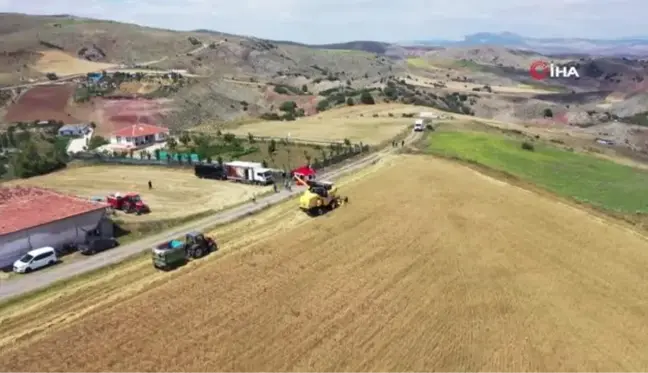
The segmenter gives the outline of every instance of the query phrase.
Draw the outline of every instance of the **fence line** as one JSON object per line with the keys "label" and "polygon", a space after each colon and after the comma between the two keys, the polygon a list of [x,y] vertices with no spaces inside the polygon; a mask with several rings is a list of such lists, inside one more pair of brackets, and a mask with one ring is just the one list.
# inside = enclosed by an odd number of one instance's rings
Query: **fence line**
{"label": "fence line", "polygon": [[[344,141],[341,140],[337,141],[318,139],[311,139],[290,137],[272,136],[260,136],[252,134],[255,140],[262,142],[268,142],[274,140],[278,142],[285,141],[289,143],[307,144],[324,145],[345,145]],[[200,133],[211,136],[216,136],[213,132],[209,131],[199,130],[190,130],[186,132]],[[239,134],[235,134],[237,138],[247,138],[248,135]],[[224,135],[230,132],[222,131],[223,136]]]}
{"label": "fence line", "polygon": [[279,142],[286,140],[290,143],[308,144],[327,145],[345,145],[344,141],[336,141],[324,140],[308,139],[288,137],[259,136],[254,136],[254,138],[262,142],[268,142],[272,140]]}
{"label": "fence line", "polygon": [[[156,166],[174,167],[185,168],[192,167],[197,164],[216,164],[216,161],[208,162],[207,159],[199,159],[196,154],[174,154],[169,157],[161,157],[158,159],[152,156],[151,159],[145,158],[134,158],[119,156],[113,156],[99,153],[87,152],[79,152],[71,155],[72,159],[78,160],[91,163],[102,163],[127,165]],[[312,165],[315,169],[329,166],[342,161],[359,154],[370,150],[369,146],[365,145],[364,147],[355,146],[351,149],[347,148],[346,152],[332,156],[324,160],[320,160]]]}

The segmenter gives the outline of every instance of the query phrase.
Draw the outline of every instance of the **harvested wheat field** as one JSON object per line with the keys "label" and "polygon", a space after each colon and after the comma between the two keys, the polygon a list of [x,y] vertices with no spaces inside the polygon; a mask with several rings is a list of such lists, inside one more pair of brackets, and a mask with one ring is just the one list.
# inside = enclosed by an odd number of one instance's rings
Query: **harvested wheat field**
{"label": "harvested wheat field", "polygon": [[83,74],[99,71],[112,68],[116,66],[115,64],[101,63],[89,61],[77,58],[62,51],[52,50],[40,52],[42,56],[35,64],[32,68],[44,74],[49,73],[54,73],[60,76]]}
{"label": "harvested wheat field", "polygon": [[[12,184],[34,185],[88,198],[95,196],[102,197],[112,193],[138,192],[151,209],[151,213],[141,216],[121,214],[125,220],[143,221],[179,218],[211,210],[219,210],[251,199],[253,195],[270,191],[271,187],[260,187],[234,183],[200,179],[193,174],[193,170],[156,167],[108,165],[71,168],[45,175],[14,182]],[[153,182],[153,190],[148,190],[148,180]]]}
{"label": "harvested wheat field", "polygon": [[[0,365],[7,370],[32,371],[210,371],[358,371],[414,370],[472,371],[645,370],[648,366],[648,338],[645,269],[648,265],[648,242],[633,232],[578,209],[486,177],[455,163],[423,157],[407,156],[343,189],[351,198],[351,204],[318,219],[304,219],[296,211],[271,222],[278,232],[246,247],[211,257],[169,274],[159,274],[159,280],[112,304],[106,305],[65,326],[48,328],[37,338],[27,336],[20,342],[0,351]],[[299,218],[297,229],[283,229]]]}
{"label": "harvested wheat field", "polygon": [[277,122],[262,121],[245,124],[228,131],[238,135],[247,136],[249,132],[256,136],[285,137],[289,136],[295,139],[321,141],[341,141],[346,138],[355,143],[361,142],[372,145],[380,144],[393,138],[413,124],[414,119],[401,117],[403,113],[413,113],[417,115],[421,111],[431,111],[431,109],[423,110],[415,106],[396,104],[387,104],[383,105],[360,105],[326,111],[313,116],[301,118],[295,121],[287,121]]}
{"label": "harvested wheat field", "polygon": [[155,83],[130,82],[129,82],[122,82],[119,87],[119,92],[125,94],[148,94],[160,88],[160,85]]}
{"label": "harvested wheat field", "polygon": [[[449,81],[444,77],[438,80],[430,79],[419,76],[414,76],[411,78],[404,78],[407,84],[424,87],[435,87],[434,83],[440,82],[448,89],[461,92],[464,91],[468,93],[474,94],[479,93],[472,90],[475,88],[483,88],[485,84],[479,84],[464,82]],[[554,91],[546,90],[526,85],[507,86],[497,85],[490,85],[493,94],[527,94],[529,95],[557,93]]]}

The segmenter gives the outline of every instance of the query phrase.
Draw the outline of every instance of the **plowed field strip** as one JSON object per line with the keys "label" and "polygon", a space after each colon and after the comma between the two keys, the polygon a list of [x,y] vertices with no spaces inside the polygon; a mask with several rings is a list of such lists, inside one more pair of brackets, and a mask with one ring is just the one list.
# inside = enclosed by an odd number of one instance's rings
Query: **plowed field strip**
{"label": "plowed field strip", "polygon": [[120,370],[206,371],[331,370],[446,370],[645,370],[648,366],[648,336],[645,270],[648,266],[648,243],[642,238],[579,210],[504,184],[490,182],[469,169],[449,162],[422,157],[405,156],[391,167],[364,178],[347,190],[353,204],[312,221],[289,213],[288,218],[300,220],[295,229],[277,229],[262,240],[222,258],[193,263],[191,270],[168,275],[170,281],[90,314],[76,322],[43,335],[41,339],[19,349],[1,350],[0,366],[8,370]]}

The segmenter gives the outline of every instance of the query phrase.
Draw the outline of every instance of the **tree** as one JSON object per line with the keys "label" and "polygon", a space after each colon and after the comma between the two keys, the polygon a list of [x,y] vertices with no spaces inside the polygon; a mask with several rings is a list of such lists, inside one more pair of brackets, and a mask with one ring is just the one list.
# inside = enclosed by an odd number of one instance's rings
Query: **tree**
{"label": "tree", "polygon": [[553,117],[553,113],[551,109],[547,108],[548,109],[544,109],[544,117],[547,118],[551,118]]}
{"label": "tree", "polygon": [[220,166],[221,165],[223,164],[223,160],[222,156],[218,155],[217,158],[217,162]]}
{"label": "tree", "polygon": [[10,147],[10,143],[9,138],[7,133],[0,133],[0,147],[3,148],[8,148]]}
{"label": "tree", "polygon": [[271,139],[270,143],[268,145],[268,153],[270,154],[274,154],[276,151],[276,141],[273,139]]}
{"label": "tree", "polygon": [[302,91],[303,93],[307,93],[308,92],[308,88],[307,85],[304,84],[302,87]]}
{"label": "tree", "polygon": [[90,140],[88,144],[88,149],[91,150],[96,149],[100,147],[109,143],[109,141],[103,137],[98,135],[94,135]]}
{"label": "tree", "polygon": [[346,101],[346,104],[349,106],[353,106],[355,104],[353,98],[349,97]]}
{"label": "tree", "polygon": [[297,107],[297,104],[293,101],[286,101],[281,104],[279,109],[282,111],[289,113],[291,113],[295,111]]}
{"label": "tree", "polygon": [[30,177],[44,174],[66,166],[67,157],[65,150],[65,143],[55,144],[49,143],[36,145],[33,141],[28,141],[19,145],[19,150],[11,159],[12,170],[15,175],[22,178]]}
{"label": "tree", "polygon": [[375,102],[372,95],[369,92],[365,91],[361,94],[361,95],[360,99],[361,103],[367,105],[371,105],[375,104]]}
{"label": "tree", "polygon": [[169,137],[166,142],[166,145],[168,149],[173,151],[174,150],[177,148],[177,142],[174,137]]}
{"label": "tree", "polygon": [[329,107],[329,103],[326,99],[321,101],[317,103],[316,109],[319,113],[320,112],[327,110]]}
{"label": "tree", "polygon": [[248,133],[248,140],[250,144],[254,144],[256,141],[253,134],[252,133]]}
{"label": "tree", "polygon": [[186,146],[191,142],[191,138],[189,134],[185,132],[180,136],[179,141],[185,146]]}

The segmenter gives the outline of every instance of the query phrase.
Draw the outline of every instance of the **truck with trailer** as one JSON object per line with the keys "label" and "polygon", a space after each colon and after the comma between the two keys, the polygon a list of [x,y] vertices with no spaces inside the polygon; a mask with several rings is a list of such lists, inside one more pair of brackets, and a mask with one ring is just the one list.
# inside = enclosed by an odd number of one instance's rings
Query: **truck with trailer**
{"label": "truck with trailer", "polygon": [[269,185],[274,183],[273,173],[271,169],[265,167],[260,163],[256,162],[236,161],[223,163],[228,180],[245,183],[263,185]]}
{"label": "truck with trailer", "polygon": [[194,166],[194,170],[196,177],[201,178],[219,180],[227,180],[227,173],[225,169],[222,165],[218,164],[197,164]]}

